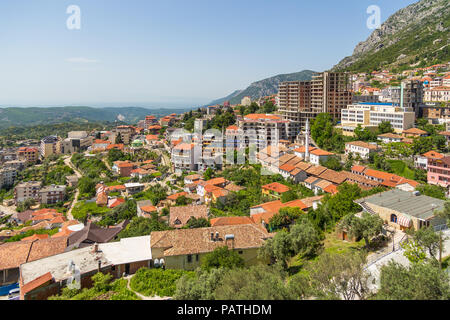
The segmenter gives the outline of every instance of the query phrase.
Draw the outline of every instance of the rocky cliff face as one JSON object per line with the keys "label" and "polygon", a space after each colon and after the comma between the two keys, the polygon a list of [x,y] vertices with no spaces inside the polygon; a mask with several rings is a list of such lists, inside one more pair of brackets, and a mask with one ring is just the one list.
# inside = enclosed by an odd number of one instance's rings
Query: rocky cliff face
{"label": "rocky cliff face", "polygon": [[274,94],[278,92],[278,87],[280,82],[287,81],[303,81],[312,80],[312,75],[316,72],[309,70],[303,70],[303,71],[294,73],[286,74],[282,74],[255,82],[248,87],[244,90],[238,90],[234,92],[230,95],[226,97],[212,101],[209,105],[220,104],[228,100],[232,104],[236,104],[240,103],[242,98],[249,95],[252,99],[256,99],[261,97],[268,96]]}
{"label": "rocky cliff face", "polygon": [[[450,0],[422,0],[398,11],[390,17],[376,30],[369,36],[367,40],[359,43],[355,48],[352,56],[345,58],[336,65],[333,70],[347,69],[359,61],[370,55],[377,53],[395,45],[409,37],[413,37],[416,42],[435,36],[434,41],[438,39],[448,45],[448,37],[449,26]],[[407,52],[401,52],[404,56],[397,60],[400,60],[412,55]],[[399,56],[395,56],[396,61]]]}

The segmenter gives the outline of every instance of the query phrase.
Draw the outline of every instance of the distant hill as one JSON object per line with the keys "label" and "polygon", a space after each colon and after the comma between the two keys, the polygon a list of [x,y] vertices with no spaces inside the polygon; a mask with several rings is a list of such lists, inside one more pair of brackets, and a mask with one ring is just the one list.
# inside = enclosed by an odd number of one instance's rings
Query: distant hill
{"label": "distant hill", "polygon": [[158,117],[174,113],[181,113],[187,111],[187,109],[150,109],[138,107],[108,108],[96,108],[80,106],[72,106],[70,107],[59,107],[37,108],[38,107],[24,108],[14,107],[0,108],[0,128],[7,128],[13,126],[28,126],[44,124],[51,124],[72,121],[88,122],[107,121],[111,122],[118,121],[122,121],[128,123],[135,123],[140,120],[144,119],[146,115],[154,115]]}
{"label": "distant hill", "polygon": [[332,70],[337,71],[370,72],[384,68],[397,68],[401,71],[416,66],[421,67],[448,62],[450,58],[449,42],[450,36],[450,0],[421,0],[398,11],[387,19],[380,27],[371,34],[367,40],[359,43],[355,48],[352,56],[347,57],[340,61]]}
{"label": "distant hill", "polygon": [[226,101],[230,101],[231,104],[236,104],[240,103],[242,98],[249,95],[252,99],[256,99],[262,97],[274,94],[278,92],[278,86],[280,82],[287,81],[307,81],[312,79],[312,75],[316,72],[309,70],[305,70],[303,71],[294,73],[277,75],[269,78],[258,81],[253,83],[248,87],[244,90],[236,90],[231,94],[226,97],[212,101],[212,102],[207,105],[212,105],[221,104]]}

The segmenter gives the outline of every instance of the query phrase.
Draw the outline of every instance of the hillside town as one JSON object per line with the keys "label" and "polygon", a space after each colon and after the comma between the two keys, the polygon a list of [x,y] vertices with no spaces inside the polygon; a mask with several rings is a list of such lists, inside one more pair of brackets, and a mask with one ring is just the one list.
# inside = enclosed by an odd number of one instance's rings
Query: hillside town
{"label": "hillside town", "polygon": [[[15,147],[0,149],[0,180],[2,203],[0,207],[0,294],[23,300],[69,298],[67,288],[90,294],[92,285],[105,280],[99,274],[108,275],[112,294],[131,299],[158,299],[187,298],[181,288],[162,290],[145,289],[155,272],[164,272],[174,281],[201,268],[219,267],[222,260],[248,267],[279,264],[293,276],[302,264],[319,255],[334,251],[342,253],[348,263],[358,263],[362,271],[354,277],[374,276],[376,285],[347,294],[350,289],[334,292],[336,298],[364,299],[380,290],[380,268],[392,259],[405,267],[415,259],[433,259],[448,266],[450,247],[448,227],[449,221],[450,174],[447,169],[450,164],[450,63],[392,73],[388,70],[375,71],[370,74],[341,72],[317,72],[310,81],[280,82],[278,94],[254,99],[248,96],[235,106],[228,102],[194,109],[183,114],[169,114],[160,118],[150,115],[134,124],[121,124],[104,131],[70,131],[66,136],[50,135],[36,141],[15,141]],[[435,241],[427,247],[422,232]],[[355,262],[355,258],[364,252],[364,260]]]}

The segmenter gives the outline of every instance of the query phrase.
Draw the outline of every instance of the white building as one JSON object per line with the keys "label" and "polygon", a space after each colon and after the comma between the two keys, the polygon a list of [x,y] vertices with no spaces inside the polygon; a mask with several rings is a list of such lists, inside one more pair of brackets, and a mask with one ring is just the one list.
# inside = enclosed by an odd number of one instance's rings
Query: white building
{"label": "white building", "polygon": [[347,155],[351,153],[357,155],[358,155],[363,159],[368,159],[370,154],[379,151],[378,145],[376,144],[372,144],[361,141],[353,141],[345,144],[345,154]]}
{"label": "white building", "polygon": [[368,125],[373,126],[377,126],[383,122],[390,122],[395,131],[399,133],[406,129],[412,128],[414,126],[415,114],[413,110],[408,108],[403,108],[395,106],[391,103],[374,103],[368,102],[366,103],[360,103],[349,105],[348,104],[347,109],[341,109],[341,120],[342,126],[346,126],[350,125],[355,127],[359,124],[362,126]]}
{"label": "white building", "polygon": [[450,86],[439,86],[441,87],[436,87],[424,90],[424,99],[425,101],[434,102],[449,102],[450,100]]}

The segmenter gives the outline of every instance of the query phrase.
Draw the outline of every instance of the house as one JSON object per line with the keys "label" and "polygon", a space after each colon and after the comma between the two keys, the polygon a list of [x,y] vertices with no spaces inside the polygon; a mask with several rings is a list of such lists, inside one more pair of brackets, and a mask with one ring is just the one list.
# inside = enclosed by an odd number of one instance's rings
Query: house
{"label": "house", "polygon": [[277,182],[276,182],[265,185],[261,187],[263,195],[264,195],[275,198],[280,198],[282,194],[286,192],[291,190],[291,188],[287,186]]}
{"label": "house", "polygon": [[219,226],[232,225],[255,224],[254,220],[250,217],[246,216],[228,216],[226,217],[219,217],[211,219],[210,220],[211,227]]}
{"label": "house", "polygon": [[169,225],[174,228],[181,228],[187,224],[189,220],[193,217],[197,219],[202,218],[208,219],[209,211],[208,207],[205,205],[187,205],[189,206],[170,207],[169,221]]}
{"label": "house", "polygon": [[152,267],[152,258],[150,246],[150,236],[142,236],[122,239],[118,242],[95,244],[91,246],[62,253],[44,258],[36,261],[25,263],[20,266],[20,290],[21,300],[44,300],[53,295],[58,294],[63,287],[75,280],[79,279],[78,283],[81,289],[92,287],[92,281],[91,277],[98,272],[107,273],[111,274],[114,279],[122,277],[124,273],[127,274],[134,274],[140,267]]}
{"label": "house", "polygon": [[426,131],[416,128],[409,128],[411,129],[403,130],[402,134],[406,139],[407,137],[414,138],[423,137],[428,136],[428,133]]}
{"label": "house", "polygon": [[114,240],[119,233],[128,225],[128,221],[126,220],[114,226],[106,228],[101,227],[90,221],[85,225],[83,229],[72,233],[68,236],[67,241],[67,250],[71,250],[75,248],[82,248],[91,245],[95,243],[105,243]]}
{"label": "house", "polygon": [[184,143],[182,142],[177,144],[173,147],[171,157],[171,161],[173,164],[176,171],[181,171],[185,170],[190,171],[196,171],[198,166],[199,160],[201,153],[201,146],[197,145],[193,143]]}
{"label": "house", "polygon": [[66,186],[64,185],[51,185],[40,189],[39,192],[40,199],[39,199],[41,204],[56,204],[56,203],[64,201],[65,195]]}
{"label": "house", "polygon": [[111,169],[112,169],[113,172],[121,176],[122,177],[130,177],[134,168],[135,168],[135,164],[129,161],[115,161]]}
{"label": "house", "polygon": [[96,139],[93,143],[91,147],[89,148],[91,151],[98,152],[102,152],[106,150],[107,148],[111,143],[111,142],[106,140]]}
{"label": "house", "polygon": [[138,183],[128,183],[124,184],[124,185],[126,189],[126,193],[129,195],[132,195],[143,191],[145,187],[144,184]]}
{"label": "house", "polygon": [[207,197],[207,192],[211,192],[215,189],[220,188],[224,188],[228,183],[229,185],[229,181],[222,177],[217,177],[219,178],[215,178],[205,181],[200,180],[197,184],[197,194],[201,196],[203,198]]}
{"label": "house", "polygon": [[176,205],[176,201],[178,198],[183,196],[185,197],[189,194],[186,192],[179,192],[168,196],[166,199],[167,204],[172,206]]}
{"label": "house", "polygon": [[380,216],[386,224],[398,230],[412,229],[417,230],[425,226],[431,226],[436,227],[445,224],[445,220],[436,215],[438,211],[444,208],[445,201],[420,194],[419,192],[409,192],[397,189],[393,189],[388,191],[360,199],[355,200],[365,211]]}
{"label": "house", "polygon": [[137,214],[139,217],[150,218],[152,213],[157,212],[157,208],[154,206],[150,200],[143,200],[137,202]]}
{"label": "house", "polygon": [[271,218],[278,213],[281,208],[287,207],[291,208],[296,207],[304,211],[306,211],[312,208],[316,208],[323,196],[308,197],[310,198],[299,199],[283,203],[279,200],[264,203],[254,206],[250,208],[250,216],[254,222],[259,224],[263,222],[265,224],[269,223]]}
{"label": "house", "polygon": [[67,237],[63,237],[59,238],[51,238],[40,240],[38,239],[5,243],[0,243],[0,285],[4,285],[8,284],[17,283],[19,279],[19,268],[21,264],[37,260],[60,253],[64,252],[67,246]]}
{"label": "house", "polygon": [[414,163],[415,167],[423,170],[427,170],[428,159],[430,158],[441,159],[445,156],[435,151],[432,150],[428,152],[421,155],[416,155],[414,158]]}
{"label": "house", "polygon": [[189,175],[184,177],[184,183],[185,185],[190,184],[196,183],[197,182],[204,179],[203,178],[200,174],[192,174],[194,175]]}
{"label": "house", "polygon": [[122,198],[111,198],[108,200],[107,207],[111,209],[116,207],[123,203],[125,203],[125,200]]}
{"label": "house", "polygon": [[[320,165],[320,161],[326,161],[333,153],[314,147],[310,146],[308,152],[309,152],[309,163],[317,165]],[[301,158],[305,160],[308,156],[305,151],[307,151],[305,146],[302,146],[294,150],[294,152],[296,156]]]}
{"label": "house", "polygon": [[406,191],[414,191],[419,184],[418,182],[413,180],[409,179],[393,174],[364,167],[362,166],[353,166],[352,169],[352,173],[358,174],[362,176],[367,179],[378,182],[383,186],[391,188],[395,188],[400,189]]}
{"label": "house", "polygon": [[140,180],[144,178],[145,177],[149,176],[154,172],[156,171],[152,170],[148,170],[141,168],[136,168],[138,169],[133,169],[131,172],[131,177],[133,178],[137,178]]}
{"label": "house", "polygon": [[427,171],[427,184],[439,185],[445,188],[448,188],[450,184],[450,156],[446,156],[441,158],[428,158]]}
{"label": "house", "polygon": [[380,150],[376,143],[375,144],[363,142],[364,141],[353,141],[351,142],[347,142],[345,145],[345,154],[347,155],[351,154],[358,155],[363,159],[368,159],[370,154],[373,153],[380,151]]}
{"label": "house", "polygon": [[377,139],[381,141],[386,144],[396,142],[402,142],[403,138],[402,136],[396,134],[390,133],[384,133],[386,134],[381,134],[377,136]]}
{"label": "house", "polygon": [[17,152],[17,154],[18,158],[22,160],[26,160],[26,162],[32,164],[36,163],[39,159],[39,149],[34,147],[20,147]]}
{"label": "house", "polygon": [[201,265],[205,255],[220,247],[226,246],[230,249],[236,251],[244,260],[245,265],[251,265],[258,264],[262,261],[258,257],[258,249],[263,246],[265,241],[273,236],[260,226],[253,224],[244,224],[242,225],[236,225],[218,226],[205,228],[183,229],[164,231],[155,231],[150,233],[152,257],[154,259],[163,259],[165,267],[169,269],[175,269],[194,270]]}
{"label": "house", "polygon": [[71,175],[66,177],[66,181],[69,187],[76,187],[78,183],[78,176],[74,175]]}

